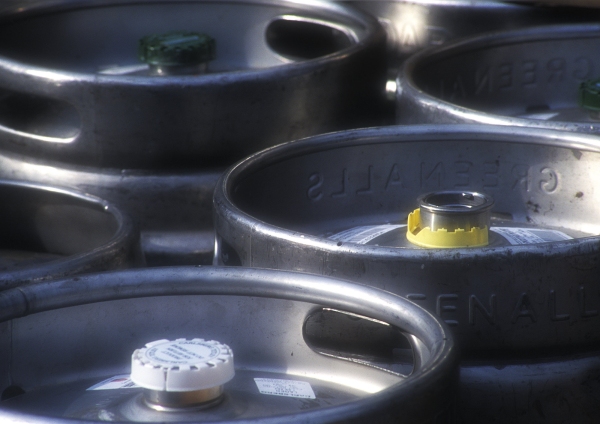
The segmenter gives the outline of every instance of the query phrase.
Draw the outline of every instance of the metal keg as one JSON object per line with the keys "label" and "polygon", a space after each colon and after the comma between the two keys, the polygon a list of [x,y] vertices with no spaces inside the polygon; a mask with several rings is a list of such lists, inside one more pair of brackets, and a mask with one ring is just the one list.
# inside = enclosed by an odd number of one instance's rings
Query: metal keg
{"label": "metal keg", "polygon": [[516,31],[483,35],[419,53],[405,63],[397,82],[397,123],[478,123],[554,129],[598,134],[600,130],[597,124],[597,113],[579,105],[581,83],[600,78],[600,65],[595,56],[595,49],[600,33],[600,26],[589,24],[566,26],[549,26]]}
{"label": "metal keg", "polygon": [[138,259],[138,235],[131,221],[116,208],[106,201],[77,192],[24,182],[0,180],[0,196],[2,200],[0,207],[0,290],[28,283],[73,275],[127,267],[135,264]]}
{"label": "metal keg", "polygon": [[593,136],[527,128],[454,125],[450,126],[400,126],[333,133],[286,144],[256,154],[232,167],[219,181],[214,199],[217,236],[216,263],[294,270],[338,277],[378,287],[405,296],[444,319],[453,330],[466,356],[461,373],[461,402],[458,409],[464,422],[529,422],[545,416],[550,423],[568,419],[585,421],[596,415],[598,391],[593,388],[600,371],[600,358],[594,353],[599,341],[600,295],[597,279],[600,256],[600,227],[596,219],[600,198],[593,182],[599,176],[600,142]]}
{"label": "metal keg", "polygon": [[[0,41],[0,148],[30,156],[80,165],[144,169],[198,167],[202,164],[228,163],[273,144],[327,131],[372,124],[384,96],[379,88],[384,74],[384,31],[373,18],[338,4],[316,1],[256,0],[234,1],[201,1],[117,0],[101,1],[65,0],[22,10],[1,18]],[[169,32],[175,30],[205,33],[214,39],[216,52],[205,73],[148,74],[149,65],[138,58],[138,42],[145,37]],[[165,40],[160,49],[170,47],[174,40]],[[188,47],[177,43],[175,50]]]}
{"label": "metal keg", "polygon": [[[18,423],[80,423],[93,421],[144,422],[251,422],[272,423],[303,422],[319,423],[330,422],[435,423],[443,421],[452,406],[459,359],[449,329],[439,320],[415,304],[390,293],[364,286],[324,277],[282,271],[221,267],[171,267],[103,273],[30,286],[0,293],[1,343],[0,382],[2,389],[0,420]],[[308,346],[303,334],[304,322],[310,315],[325,308],[333,308],[365,316],[401,330],[413,348],[414,364],[407,375],[320,353]],[[204,373],[206,386],[221,385],[222,392],[207,403],[188,403],[188,389],[194,386],[197,373]]]}
{"label": "metal keg", "polygon": [[[201,1],[116,0],[100,1],[67,0],[21,4],[0,17],[0,80],[0,148],[4,154],[2,176],[72,187],[109,199],[140,222],[144,252],[148,263],[211,263],[214,242],[211,205],[212,191],[224,165],[276,143],[326,131],[377,123],[383,103],[385,33],[373,17],[337,4],[317,1]],[[162,68],[153,62],[167,59],[148,53],[157,46],[139,42],[153,36],[169,36],[173,30],[202,32],[214,40],[213,51],[206,56],[205,70],[165,64]],[[161,45],[171,53],[204,48],[200,45],[189,46],[187,32],[179,40],[167,39]],[[169,72],[151,73],[157,67]],[[141,62],[138,52],[148,63]]]}

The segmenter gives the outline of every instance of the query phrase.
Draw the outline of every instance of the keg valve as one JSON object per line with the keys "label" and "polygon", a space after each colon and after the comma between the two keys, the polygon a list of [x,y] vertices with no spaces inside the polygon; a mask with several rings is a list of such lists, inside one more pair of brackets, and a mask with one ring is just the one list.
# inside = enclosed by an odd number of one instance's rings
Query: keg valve
{"label": "keg valve", "polygon": [[208,72],[208,62],[216,58],[216,43],[214,38],[202,33],[180,31],[151,35],[140,39],[138,53],[140,60],[148,64],[151,75],[191,75]]}
{"label": "keg valve", "polygon": [[491,197],[481,193],[465,191],[442,191],[426,194],[418,198],[419,208],[408,215],[407,239],[412,243],[422,247],[435,248],[450,248],[486,246],[488,242],[488,234],[490,218],[490,212],[494,202]]}
{"label": "keg valve", "polygon": [[203,409],[217,404],[222,400],[223,390],[223,385],[234,377],[233,353],[229,347],[216,341],[206,341],[202,339],[193,339],[159,340],[146,344],[143,348],[135,350],[132,356],[131,380],[144,389],[144,400],[149,407],[161,411],[175,411],[187,408]]}
{"label": "keg valve", "polygon": [[600,120],[600,79],[596,79],[594,80],[588,80],[581,83],[579,87],[579,91],[578,102],[581,107],[588,110],[590,115],[590,118],[594,120]]}

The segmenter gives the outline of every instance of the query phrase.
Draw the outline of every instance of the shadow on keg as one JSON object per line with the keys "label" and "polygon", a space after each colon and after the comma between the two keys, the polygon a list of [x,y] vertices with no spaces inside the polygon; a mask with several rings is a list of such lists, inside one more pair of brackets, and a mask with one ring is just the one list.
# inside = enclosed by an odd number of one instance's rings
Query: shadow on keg
{"label": "shadow on keg", "polygon": [[268,25],[265,35],[267,45],[276,53],[290,60],[302,60],[313,59],[340,51],[356,43],[356,36],[345,28],[325,21],[317,20],[295,16],[285,15],[275,19]]}
{"label": "shadow on keg", "polygon": [[63,101],[48,98],[41,96],[15,92],[0,88],[0,125],[5,127],[10,132],[18,133],[19,135],[53,143],[71,143],[80,132],[81,120],[77,110],[71,105]]}
{"label": "shadow on keg", "polygon": [[413,351],[407,338],[400,330],[387,323],[355,314],[330,308],[324,308],[315,311],[308,316],[303,325],[303,337],[308,346],[315,351],[325,355],[378,367],[394,373],[405,375],[411,374],[414,366]]}

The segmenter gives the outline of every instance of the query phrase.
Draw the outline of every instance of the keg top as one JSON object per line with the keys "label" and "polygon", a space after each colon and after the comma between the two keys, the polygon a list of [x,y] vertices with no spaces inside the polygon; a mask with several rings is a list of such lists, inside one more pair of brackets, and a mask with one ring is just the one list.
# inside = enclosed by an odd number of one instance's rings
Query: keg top
{"label": "keg top", "polygon": [[579,87],[579,104],[584,108],[591,110],[600,110],[600,79],[595,79],[593,80],[588,80],[581,83]]}
{"label": "keg top", "polygon": [[139,48],[138,53],[140,60],[151,65],[175,66],[198,65],[207,62],[216,58],[216,44],[215,39],[206,34],[186,31],[175,31],[162,34],[155,34],[144,37],[139,40]]}
{"label": "keg top", "polygon": [[183,392],[201,390],[221,386],[233,378],[234,374],[233,353],[229,347],[214,340],[208,341],[199,338],[187,339],[182,338],[171,341],[165,339],[159,340],[146,344],[143,348],[135,350],[132,356],[132,363],[131,380],[145,389],[173,392]]}

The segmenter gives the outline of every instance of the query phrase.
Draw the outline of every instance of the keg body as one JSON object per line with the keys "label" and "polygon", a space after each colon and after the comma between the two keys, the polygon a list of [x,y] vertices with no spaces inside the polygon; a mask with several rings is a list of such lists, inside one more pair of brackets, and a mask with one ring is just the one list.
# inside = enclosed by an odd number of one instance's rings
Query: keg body
{"label": "keg body", "polygon": [[16,181],[0,180],[0,193],[3,200],[1,209],[2,223],[2,240],[0,246],[0,290],[32,282],[97,271],[130,267],[139,262],[139,236],[130,219],[110,203],[95,197],[53,187]]}
{"label": "keg body", "polygon": [[[265,270],[174,267],[91,275],[80,280],[84,289],[68,298],[39,287],[29,287],[25,296],[37,305],[29,309],[40,313],[22,318],[24,302],[9,293],[3,299],[5,316],[3,344],[10,333],[15,344],[3,354],[22,359],[3,369],[2,382],[4,393],[9,383],[25,392],[4,401],[0,412],[2,419],[24,416],[34,422],[73,420],[155,422],[227,422],[242,418],[284,423],[292,415],[320,422],[359,422],[371,418],[388,422],[431,422],[450,406],[456,373],[457,355],[447,328],[424,310],[396,296],[366,287],[328,278]],[[124,386],[97,388],[106,378],[127,373],[132,347],[142,339],[176,337],[200,331],[206,339],[225,339],[235,354],[236,377],[224,386],[224,398],[221,404],[207,409],[158,412],[139,403],[140,389]],[[307,346],[302,337],[303,320],[311,312],[324,306],[340,307],[390,321],[415,337],[416,355],[424,361],[407,377],[368,366],[318,354]],[[285,381],[289,392],[271,392],[261,384],[273,379]],[[343,288],[347,291],[340,299],[327,299],[329,291]],[[54,281],[55,288],[69,291],[70,280]],[[39,342],[47,346],[45,354],[35,347]],[[71,337],[66,339],[64,328],[69,328]],[[8,368],[14,376],[8,382]]]}
{"label": "keg body", "polygon": [[[524,364],[569,350],[589,352],[597,343],[596,323],[599,297],[595,277],[599,248],[593,212],[596,195],[593,186],[597,141],[592,137],[514,128],[450,126],[417,126],[382,128],[331,134],[291,143],[240,162],[222,178],[215,193],[215,213],[218,239],[217,262],[295,270],[339,277],[375,286],[405,296],[446,320],[462,345],[464,358],[491,365],[503,363]],[[481,192],[493,197],[490,244],[486,247],[438,249],[423,249],[406,241],[406,218],[416,208],[419,195],[438,190],[467,190]],[[496,392],[489,398],[490,411],[504,408],[510,420],[521,415],[509,402],[513,395]],[[515,391],[527,391],[527,379],[514,379]],[[459,407],[468,415],[477,402],[471,403],[469,398]],[[463,381],[465,391],[473,390],[469,381]],[[551,238],[560,233],[564,238]]]}
{"label": "keg body", "polygon": [[[152,0],[132,2],[111,1],[102,3],[70,2],[51,4],[46,8],[33,6],[13,15],[5,13],[3,28],[13,41],[0,46],[0,77],[4,111],[0,116],[1,148],[21,154],[75,164],[117,168],[168,169],[228,163],[275,143],[327,131],[369,124],[383,98],[380,89],[384,72],[383,46],[385,35],[375,20],[364,14],[335,4],[261,1],[231,2],[194,1],[164,3]],[[141,37],[174,29],[208,32],[216,41],[216,59],[209,64],[209,72],[199,75],[147,76],[127,73],[121,70],[140,65],[136,45]],[[306,45],[292,43],[292,34],[306,40]]]}
{"label": "keg body", "polygon": [[[384,32],[373,17],[328,2],[247,1],[239,2],[183,1],[165,2],[149,0],[96,2],[78,1],[32,2],[1,15],[6,37],[12,40],[0,46],[0,147],[3,151],[3,176],[76,188],[110,200],[139,221],[145,255],[149,264],[210,263],[213,249],[211,198],[214,185],[225,165],[272,144],[322,132],[378,122],[383,101],[384,59]],[[141,37],[176,29],[209,33],[216,41],[216,59],[210,62],[205,74],[155,76],[127,70],[146,66],[137,59],[138,42]]]}
{"label": "keg body", "polygon": [[578,87],[584,81],[597,78],[598,68],[594,55],[598,26],[581,24],[568,26],[552,26],[486,35],[465,40],[419,54],[407,61],[398,78],[397,103],[397,123],[478,123],[563,130],[597,134],[598,128],[595,115],[578,105]]}

